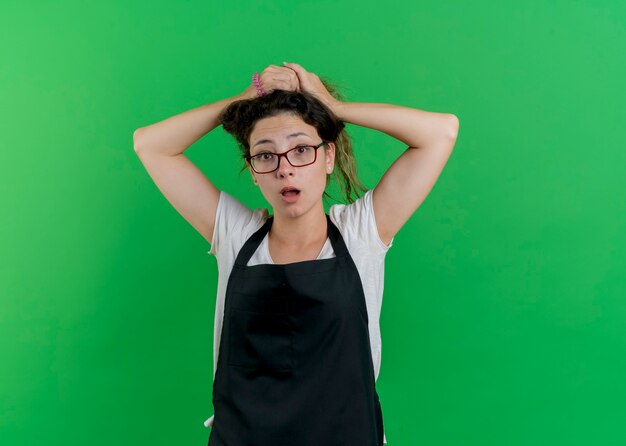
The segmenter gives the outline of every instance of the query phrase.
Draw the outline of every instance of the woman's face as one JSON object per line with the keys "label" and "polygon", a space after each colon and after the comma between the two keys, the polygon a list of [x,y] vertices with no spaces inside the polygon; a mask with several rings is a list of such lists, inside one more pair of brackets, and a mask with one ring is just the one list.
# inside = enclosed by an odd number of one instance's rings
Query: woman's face
{"label": "woman's face", "polygon": [[[326,176],[332,172],[334,164],[335,147],[333,143],[329,143],[317,149],[317,158],[313,164],[299,167],[292,166],[285,157],[280,157],[280,163],[278,169],[270,173],[260,174],[255,172],[248,166],[253,177],[259,186],[263,195],[273,208],[275,214],[279,214],[289,217],[299,217],[317,206],[321,205],[322,196],[326,186]],[[283,153],[299,145],[319,145],[322,141],[316,128],[306,123],[297,115],[289,113],[282,113],[276,116],[264,118],[256,122],[249,140],[251,157],[264,152]],[[283,193],[285,187],[295,188],[299,192]]]}

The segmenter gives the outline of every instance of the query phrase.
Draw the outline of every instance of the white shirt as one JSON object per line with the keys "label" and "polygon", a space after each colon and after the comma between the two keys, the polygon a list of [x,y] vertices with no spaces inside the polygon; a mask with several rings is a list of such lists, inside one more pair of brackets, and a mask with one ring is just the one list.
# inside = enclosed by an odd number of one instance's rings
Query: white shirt
{"label": "white shirt", "polygon": [[[336,204],[331,206],[328,212],[331,220],[337,227],[356,266],[362,282],[369,322],[369,334],[375,380],[378,378],[381,361],[381,339],[379,322],[382,303],[384,283],[384,258],[393,241],[386,245],[380,238],[376,225],[372,202],[372,190],[368,190],[364,195],[351,204]],[[213,237],[208,253],[216,256],[219,271],[214,326],[214,359],[213,380],[217,367],[227,283],[237,255],[249,237],[263,225],[269,216],[267,209],[258,208],[253,211],[228,193],[221,191],[217,207]],[[268,236],[266,235],[248,263],[248,266],[260,264],[273,264],[268,247]],[[328,237],[317,259],[324,259],[336,256]],[[213,425],[214,414],[203,423],[207,427]]]}

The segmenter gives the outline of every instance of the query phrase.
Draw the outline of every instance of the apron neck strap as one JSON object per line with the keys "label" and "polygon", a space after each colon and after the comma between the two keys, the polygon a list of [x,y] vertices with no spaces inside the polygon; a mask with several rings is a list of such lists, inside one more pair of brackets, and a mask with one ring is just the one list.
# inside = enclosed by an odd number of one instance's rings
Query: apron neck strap
{"label": "apron neck strap", "polygon": [[[241,249],[235,261],[235,264],[245,267],[256,250],[261,243],[263,239],[269,231],[272,225],[274,216],[270,216],[266,221],[245,243]],[[327,222],[328,234],[336,257],[344,256],[347,252],[347,249],[338,228],[332,223],[328,214],[325,214]]]}

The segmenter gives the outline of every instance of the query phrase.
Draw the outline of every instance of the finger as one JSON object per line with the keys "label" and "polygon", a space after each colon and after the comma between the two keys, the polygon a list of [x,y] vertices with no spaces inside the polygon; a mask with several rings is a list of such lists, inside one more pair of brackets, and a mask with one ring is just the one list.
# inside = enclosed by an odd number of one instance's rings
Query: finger
{"label": "finger", "polygon": [[280,70],[285,68],[284,67],[270,66],[269,66],[265,68],[262,73],[276,73],[282,71]]}
{"label": "finger", "polygon": [[300,65],[296,63],[293,63],[283,62],[283,65],[286,67],[293,69],[298,75],[306,73],[306,70]]}
{"label": "finger", "polygon": [[269,67],[261,73],[261,78],[284,79],[286,78],[291,79],[294,81],[297,81],[298,77],[296,72],[290,68],[284,67]]}
{"label": "finger", "polygon": [[297,64],[290,63],[284,62],[285,66],[290,69],[294,73],[295,73],[298,80],[298,91],[307,90],[309,83],[308,76],[308,72],[304,68]]}
{"label": "finger", "polygon": [[263,78],[261,80],[263,84],[271,85],[279,83],[284,84],[292,84],[297,82],[297,78],[295,79],[294,79],[290,77],[277,75],[274,75]]}
{"label": "finger", "polygon": [[295,90],[299,90],[300,83],[300,79],[295,71],[289,68],[285,68],[288,72],[288,76],[291,83],[296,87]]}
{"label": "finger", "polygon": [[286,66],[269,65],[262,71],[273,72],[284,72],[293,71],[292,69]]}
{"label": "finger", "polygon": [[276,77],[277,78],[284,79],[288,79],[293,82],[298,82],[298,77],[296,72],[289,68],[283,67],[282,67],[280,72],[279,73]]}
{"label": "finger", "polygon": [[284,69],[287,70],[287,75],[288,73],[289,77],[295,80],[299,79],[298,78],[297,74],[293,69],[285,67]]}
{"label": "finger", "polygon": [[291,91],[295,90],[295,86],[293,82],[286,80],[282,80],[279,85],[280,85],[279,89],[280,88],[287,91]]}
{"label": "finger", "polygon": [[296,77],[295,80],[289,77],[284,76],[280,77],[276,76],[272,76],[261,80],[261,85],[265,90],[269,92],[275,89],[280,89],[290,91],[297,91],[299,88],[299,84]]}
{"label": "finger", "polygon": [[303,79],[307,77],[305,76],[309,73],[302,66],[297,64],[298,63],[283,62],[283,65],[288,68],[291,68],[298,76],[298,78]]}

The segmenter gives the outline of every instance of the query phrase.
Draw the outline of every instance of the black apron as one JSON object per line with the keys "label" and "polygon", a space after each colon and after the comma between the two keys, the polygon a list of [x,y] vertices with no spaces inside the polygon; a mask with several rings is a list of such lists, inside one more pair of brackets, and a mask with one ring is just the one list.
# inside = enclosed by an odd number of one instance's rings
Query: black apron
{"label": "black apron", "polygon": [[208,446],[383,446],[383,423],[380,402],[376,390],[368,327],[368,315],[360,276],[338,229],[326,214],[329,237],[336,257],[285,264],[246,265],[271,227],[273,216],[248,239],[238,254],[227,285],[218,361],[213,388],[214,419]]}

